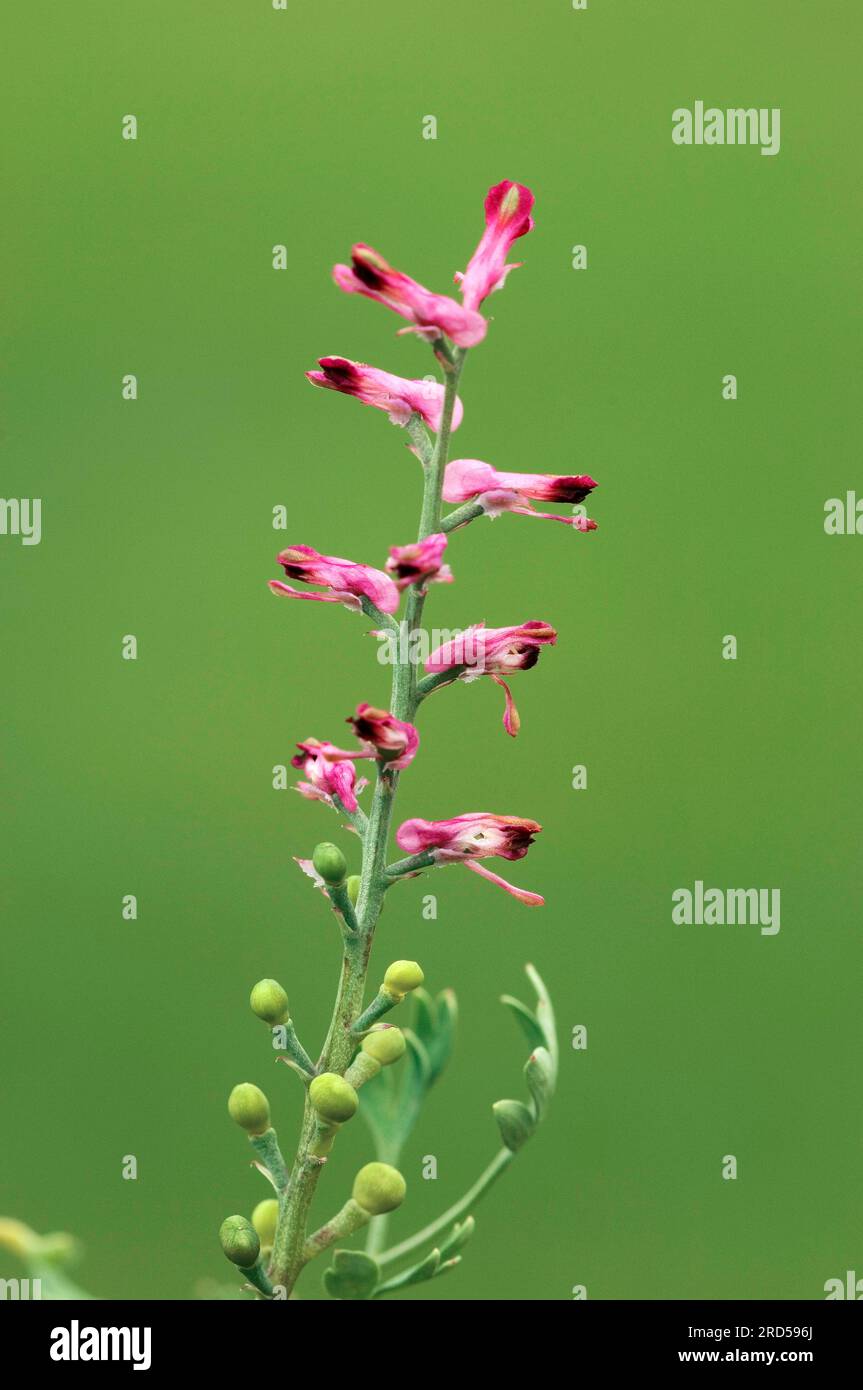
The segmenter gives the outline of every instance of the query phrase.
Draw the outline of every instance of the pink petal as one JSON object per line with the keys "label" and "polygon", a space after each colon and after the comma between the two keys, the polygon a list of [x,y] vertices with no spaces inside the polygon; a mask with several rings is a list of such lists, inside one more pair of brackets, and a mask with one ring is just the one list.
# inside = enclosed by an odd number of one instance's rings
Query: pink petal
{"label": "pink petal", "polygon": [[510,688],[502,678],[494,673],[490,673],[494,682],[504,689],[506,697],[505,711],[503,718],[503,723],[507,733],[513,737],[517,736],[520,729],[520,717],[514,703]]}
{"label": "pink petal", "polygon": [[465,867],[505,890],[521,902],[527,905],[544,905],[545,901],[541,895],[518,888],[490,870],[484,865],[474,860],[464,860]]}
{"label": "pink petal", "polygon": [[278,580],[271,580],[267,582],[273,594],[304,600],[317,601],[327,603],[344,603],[346,607],[361,608],[359,601],[354,595],[336,594],[324,594],[306,591],[300,591]]}

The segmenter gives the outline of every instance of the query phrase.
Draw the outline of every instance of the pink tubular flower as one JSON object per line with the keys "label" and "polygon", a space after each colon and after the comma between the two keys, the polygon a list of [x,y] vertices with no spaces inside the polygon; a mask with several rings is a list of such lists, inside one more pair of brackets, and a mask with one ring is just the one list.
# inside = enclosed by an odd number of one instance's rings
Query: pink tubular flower
{"label": "pink tubular flower", "polygon": [[449,503],[462,503],[475,499],[489,516],[494,517],[506,511],[543,519],[554,519],[582,531],[597,530],[595,521],[581,516],[572,517],[536,511],[524,504],[530,500],[560,501],[580,504],[598,484],[589,475],[557,475],[501,472],[481,460],[459,459],[451,462],[446,469],[442,496]]}
{"label": "pink tubular flower", "polygon": [[351,724],[357,737],[374,751],[370,754],[354,754],[353,756],[376,756],[386,761],[389,767],[398,770],[407,767],[415,756],[419,746],[419,734],[412,724],[398,719],[390,713],[367,704],[359,704],[354,715],[346,720]]}
{"label": "pink tubular flower", "polygon": [[[330,356],[319,359],[320,371],[307,371],[306,376],[315,385],[353,396],[365,403],[386,411],[392,423],[404,426],[412,413],[417,412],[432,430],[438,431],[440,425],[445,387],[435,382],[402,378],[365,364],[357,363],[343,357]],[[462,402],[456,397],[451,428],[455,430],[461,422],[463,414]]]}
{"label": "pink tubular flower", "polygon": [[295,789],[306,798],[320,800],[331,806],[336,795],[347,811],[353,813],[358,810],[356,795],[366,785],[364,781],[357,783],[356,774],[352,759],[365,756],[361,753],[344,752],[331,744],[310,738],[297,745],[300,751],[291,760],[291,765],[304,773],[306,780],[298,783]]}
{"label": "pink tubular flower", "polygon": [[406,275],[392,268],[382,256],[370,247],[362,243],[352,246],[352,266],[340,264],[333,268],[334,282],[345,292],[362,294],[389,307],[412,323],[413,327],[402,332],[415,331],[432,340],[446,333],[458,347],[471,348],[484,339],[487,328],[486,320],[476,310],[465,307],[450,297],[435,294]]}
{"label": "pink tubular flower", "polygon": [[460,286],[465,307],[475,310],[490,293],[504,285],[508,273],[519,264],[507,265],[506,258],[514,241],[531,230],[534,225],[531,210],[534,200],[532,192],[525,186],[506,180],[490,188],[485,201],[486,228],[465,272],[456,274],[455,280]]}
{"label": "pink tubular flower", "polygon": [[510,860],[523,858],[542,827],[536,822],[523,818],[482,813],[469,813],[447,820],[432,822],[420,819],[408,820],[401,825],[396,835],[397,844],[410,854],[429,853],[438,865],[462,861],[473,871],[506,890],[519,900],[529,905],[542,905],[545,901],[540,895],[517,888],[475,861],[495,855]]}
{"label": "pink tubular flower", "polygon": [[424,665],[429,675],[442,674],[455,668],[462,668],[452,677],[468,681],[487,674],[504,689],[506,699],[503,723],[507,732],[515,738],[520,728],[520,720],[509,687],[501,675],[532,668],[538,661],[540,648],[545,645],[554,645],[558,634],[550,625],[539,620],[532,620],[521,625],[489,630],[482,623],[473,625],[454,639],[433,651]]}
{"label": "pink tubular flower", "polygon": [[277,557],[277,563],[283,567],[287,577],[307,583],[315,583],[332,591],[328,594],[300,591],[277,580],[268,581],[270,588],[276,595],[330,603],[341,603],[351,609],[361,609],[361,598],[366,598],[384,613],[394,613],[398,607],[400,600],[399,592],[391,578],[382,571],[338,557],[322,555],[309,546],[297,545],[282,550]]}
{"label": "pink tubular flower", "polygon": [[435,533],[410,545],[391,547],[385,568],[395,579],[396,586],[401,589],[418,582],[452,582],[453,577],[449,567],[440,563],[448,542],[445,533]]}

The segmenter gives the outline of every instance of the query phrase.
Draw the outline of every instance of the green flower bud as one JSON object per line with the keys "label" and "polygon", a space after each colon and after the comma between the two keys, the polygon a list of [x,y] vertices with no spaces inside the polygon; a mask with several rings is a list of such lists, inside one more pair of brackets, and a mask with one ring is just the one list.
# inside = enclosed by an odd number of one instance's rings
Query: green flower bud
{"label": "green flower bud", "polygon": [[254,1267],[260,1252],[260,1240],[258,1234],[250,1222],[244,1216],[234,1215],[225,1219],[220,1227],[219,1238],[224,1253],[231,1262],[245,1269]]}
{"label": "green flower bud", "polygon": [[344,881],[347,869],[347,864],[344,854],[335,844],[324,842],[315,847],[313,854],[313,865],[316,871],[325,882],[331,885],[339,885]]}
{"label": "green flower bud", "polygon": [[260,1239],[262,1245],[271,1247],[274,1243],[279,1211],[279,1203],[276,1198],[264,1199],[257,1204],[252,1214],[252,1224]]}
{"label": "green flower bud", "polygon": [[379,1215],[393,1211],[401,1205],[406,1193],[406,1183],[401,1174],[393,1167],[385,1163],[371,1162],[363,1167],[356,1176],[353,1187],[353,1200],[371,1215]]}
{"label": "green flower bud", "polygon": [[382,1024],[374,1027],[362,1042],[362,1051],[384,1066],[397,1062],[406,1052],[406,1044],[404,1036],[400,1029],[386,1024]]}
{"label": "green flower bud", "polygon": [[270,979],[262,979],[254,986],[250,995],[250,1005],[253,1012],[263,1021],[271,1025],[283,1024],[289,1020],[289,1004],[288,997],[284,989],[277,981]]}
{"label": "green flower bud", "polygon": [[332,1124],[342,1124],[351,1118],[356,1112],[359,1103],[356,1091],[343,1077],[333,1073],[324,1073],[315,1077],[309,1087],[309,1098],[313,1107],[321,1119]]}
{"label": "green flower bud", "polygon": [[257,1086],[251,1083],[241,1083],[234,1087],[228,1100],[228,1110],[231,1118],[251,1135],[261,1135],[269,1128],[270,1122],[269,1104],[265,1095]]}
{"label": "green flower bud", "polygon": [[346,887],[349,899],[352,905],[356,907],[359,895],[361,883],[361,879],[360,875],[350,875],[346,881]]}
{"label": "green flower bud", "polygon": [[517,1152],[535,1131],[536,1121],[527,1107],[520,1102],[506,1099],[494,1103],[492,1107],[505,1146],[513,1152]]}
{"label": "green flower bud", "polygon": [[400,960],[393,963],[386,969],[382,990],[390,996],[399,1000],[406,994],[419,987],[424,982],[424,973],[416,962]]}

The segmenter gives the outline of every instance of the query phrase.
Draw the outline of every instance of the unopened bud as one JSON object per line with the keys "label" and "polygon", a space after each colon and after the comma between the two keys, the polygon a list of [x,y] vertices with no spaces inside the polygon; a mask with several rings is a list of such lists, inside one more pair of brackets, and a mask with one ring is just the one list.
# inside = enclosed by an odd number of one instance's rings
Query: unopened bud
{"label": "unopened bud", "polygon": [[406,1182],[397,1169],[385,1163],[371,1162],[363,1167],[356,1176],[353,1187],[353,1199],[357,1204],[371,1215],[379,1215],[393,1211],[401,1205],[406,1193]]}
{"label": "unopened bud", "polygon": [[352,905],[356,907],[359,895],[361,884],[361,879],[360,875],[350,875],[346,881],[346,887],[349,899]]}
{"label": "unopened bud", "polygon": [[257,1086],[251,1083],[241,1083],[233,1088],[228,1101],[228,1110],[231,1118],[251,1135],[261,1135],[269,1128],[270,1122],[269,1104],[265,1095]]}
{"label": "unopened bud", "polygon": [[536,1125],[533,1115],[521,1102],[506,1099],[495,1102],[492,1107],[505,1146],[513,1152],[517,1152],[535,1131]]}
{"label": "unopened bud", "polygon": [[225,1219],[220,1227],[219,1238],[224,1253],[231,1262],[245,1269],[254,1267],[260,1252],[260,1239],[254,1227],[244,1216],[234,1215]]}
{"label": "unopened bud", "polygon": [[386,970],[382,987],[382,991],[398,1001],[406,994],[421,986],[424,980],[424,974],[417,962],[400,960],[393,963]]}
{"label": "unopened bud", "polygon": [[250,995],[250,1005],[253,1012],[262,1020],[271,1025],[283,1024],[289,1020],[289,1004],[288,997],[284,989],[277,981],[270,979],[262,979],[254,986]]}
{"label": "unopened bud", "polygon": [[342,883],[345,879],[347,868],[347,862],[343,853],[335,844],[324,842],[315,847],[312,861],[315,870],[326,883],[334,886]]}
{"label": "unopened bud", "polygon": [[279,1211],[279,1203],[276,1198],[264,1199],[257,1204],[252,1214],[252,1224],[260,1239],[262,1245],[270,1247],[274,1244]]}
{"label": "unopened bud", "polygon": [[401,1029],[385,1024],[375,1026],[362,1042],[362,1051],[384,1067],[400,1060],[406,1050],[406,1042]]}
{"label": "unopened bud", "polygon": [[330,1124],[342,1124],[351,1118],[356,1112],[359,1103],[356,1091],[343,1077],[333,1073],[324,1073],[315,1077],[309,1087],[309,1100],[320,1118]]}

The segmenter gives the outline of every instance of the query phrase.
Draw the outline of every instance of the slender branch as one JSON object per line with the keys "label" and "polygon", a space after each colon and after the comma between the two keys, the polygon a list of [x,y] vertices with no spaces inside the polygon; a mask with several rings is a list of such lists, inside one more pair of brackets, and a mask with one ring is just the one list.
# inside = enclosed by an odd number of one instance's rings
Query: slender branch
{"label": "slender branch", "polygon": [[429,851],[423,851],[419,853],[409,856],[386,867],[386,874],[388,879],[397,879],[433,866],[435,862],[433,854]]}
{"label": "slender branch", "polygon": [[408,419],[406,428],[412,444],[425,468],[431,461],[434,447],[429,434],[419,414],[414,411]]}
{"label": "slender branch", "polygon": [[390,615],[383,612],[369,599],[363,595],[359,601],[363,612],[374,621],[379,629],[386,629],[396,633],[400,630],[398,624]]}
{"label": "slender branch", "polygon": [[483,514],[485,510],[482,505],[477,502],[467,502],[441,519],[440,530],[445,533],[449,533],[466,525]]}
{"label": "slender branch", "polygon": [[466,665],[456,665],[444,671],[435,673],[426,677],[419,681],[416,687],[416,701],[417,705],[435,690],[452,683],[467,669]]}
{"label": "slender branch", "polygon": [[453,415],[459,381],[465,356],[465,349],[453,349],[453,367],[445,374],[445,390],[439,431],[437,435],[424,494],[419,534],[420,540],[440,529],[443,474],[447,460]]}
{"label": "slender branch", "polygon": [[355,812],[349,811],[339,797],[335,793],[332,797],[333,805],[340,814],[344,815],[359,835],[360,839],[364,839],[367,831],[368,821],[364,811],[359,806]]}
{"label": "slender branch", "polygon": [[349,897],[346,886],[342,883],[338,885],[329,885],[326,891],[337,913],[343,920],[346,930],[354,935],[358,930],[358,924],[354,909]]}

